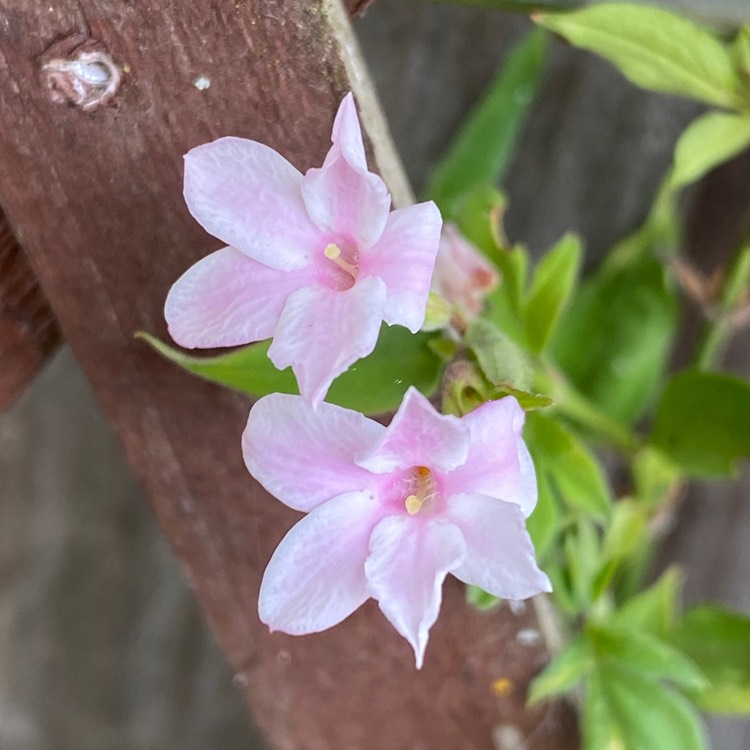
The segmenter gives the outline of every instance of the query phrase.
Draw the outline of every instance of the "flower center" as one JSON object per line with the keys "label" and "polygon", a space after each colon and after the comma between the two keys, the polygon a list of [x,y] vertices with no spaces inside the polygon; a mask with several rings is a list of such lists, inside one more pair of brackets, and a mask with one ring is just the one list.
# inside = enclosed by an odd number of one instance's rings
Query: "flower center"
{"label": "flower center", "polygon": [[437,485],[428,468],[421,466],[416,467],[410,480],[410,493],[405,499],[405,505],[407,512],[411,515],[416,515],[424,507],[429,507],[437,494]]}
{"label": "flower center", "polygon": [[341,270],[350,277],[351,285],[356,281],[358,273],[358,269],[356,265],[350,262],[343,256],[341,248],[337,245],[333,243],[329,243],[325,248],[323,252],[326,258],[333,262]]}

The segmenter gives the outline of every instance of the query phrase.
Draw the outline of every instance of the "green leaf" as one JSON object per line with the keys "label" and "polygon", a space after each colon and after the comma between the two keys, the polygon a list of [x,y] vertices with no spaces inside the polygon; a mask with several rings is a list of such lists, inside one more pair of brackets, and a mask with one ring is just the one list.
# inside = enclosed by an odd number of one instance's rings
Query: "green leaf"
{"label": "green leaf", "polygon": [[601,663],[613,660],[621,662],[623,666],[634,670],[644,677],[667,680],[682,688],[693,690],[703,688],[706,684],[706,678],[695,663],[673,646],[650,634],[635,629],[609,623],[605,624],[589,624],[586,629],[586,636]]}
{"label": "green leaf", "polygon": [[737,92],[739,81],[729,49],[707,30],[671,12],[639,5],[603,4],[563,14],[547,14],[536,16],[535,20],[547,28],[560,34],[573,44],[600,55],[614,64],[632,82],[647,89],[690,97],[706,103],[731,108],[739,104]]}
{"label": "green leaf", "polygon": [[517,246],[509,250],[499,250],[490,257],[500,271],[500,284],[486,297],[483,317],[493,324],[520,346],[527,347],[524,317],[526,279],[528,264],[528,252],[523,246]]}
{"label": "green leaf", "polygon": [[526,300],[525,311],[525,320],[527,340],[532,350],[536,352],[543,350],[547,342],[551,338],[558,320],[572,293],[578,278],[582,251],[580,239],[575,234],[567,234],[540,260],[536,267]]}
{"label": "green leaf", "polygon": [[647,537],[645,509],[633,501],[628,499],[617,500],[614,505],[612,518],[606,530],[603,541],[601,555],[601,563],[594,580],[593,587],[593,598],[598,599],[609,587],[624,561],[640,549],[643,541]]}
{"label": "green leaf", "polygon": [[[718,26],[736,26],[746,21],[748,16],[745,0],[640,0],[640,2],[675,8],[686,15],[694,17],[697,21]],[[473,6],[496,10],[529,13],[535,11],[545,11],[552,12],[570,10],[596,4],[603,0],[431,0],[434,2]]]}
{"label": "green leaf", "polygon": [[659,580],[647,589],[631,599],[613,616],[613,621],[618,624],[649,633],[661,638],[666,637],[673,627],[680,604],[680,594],[682,586],[682,576],[676,568],[670,568],[663,574]]}
{"label": "green leaf", "polygon": [[650,509],[656,509],[663,505],[668,499],[668,494],[674,490],[680,478],[680,472],[673,462],[660,451],[649,445],[645,445],[639,449],[634,457],[631,465],[635,486],[636,493],[639,503]]}
{"label": "green leaf", "polygon": [[619,559],[627,557],[639,544],[645,534],[646,519],[644,511],[638,504],[631,500],[623,499],[614,503],[612,518],[605,534],[602,553],[605,559]]}
{"label": "green leaf", "polygon": [[695,691],[690,695],[701,708],[712,712],[734,714],[750,714],[750,617],[717,606],[703,605],[688,611],[677,628],[671,635],[671,641],[676,647],[690,656],[706,674],[710,684],[704,689]]}
{"label": "green leaf", "polygon": [[730,475],[734,472],[737,459],[750,455],[750,383],[722,374],[697,371],[686,371],[675,376],[668,384],[657,410],[651,441],[691,476],[711,476]]}
{"label": "green leaf", "polygon": [[503,220],[507,205],[507,200],[504,194],[494,186],[486,185],[478,185],[460,196],[455,203],[453,219],[463,235],[487,255],[490,260],[497,262],[497,253],[507,245],[503,225]]}
{"label": "green leaf", "polygon": [[500,178],[512,153],[516,138],[534,96],[543,68],[547,36],[537,30],[528,35],[509,55],[480,104],[471,112],[447,154],[434,173],[427,189],[427,196],[435,200],[446,218],[452,218],[452,205],[458,196],[477,185],[496,183]]}
{"label": "green leaf", "polygon": [[739,28],[732,46],[732,53],[738,69],[745,80],[750,81],[750,23],[745,23]]}
{"label": "green leaf", "polygon": [[271,342],[264,342],[232,350],[228,353],[217,356],[193,356],[166,344],[148,333],[139,332],[134,335],[143,340],[163,356],[186,371],[210,381],[226,387],[260,397],[274,392],[291,393],[298,393],[295,377],[290,369],[279,371],[266,356]]}
{"label": "green leaf", "polygon": [[538,498],[536,506],[526,522],[526,527],[534,545],[537,561],[542,562],[560,530],[560,514],[555,497],[546,474],[540,473],[537,478],[538,492]]}
{"label": "green leaf", "polygon": [[587,681],[583,711],[583,741],[584,750],[633,750],[630,748],[626,748],[620,730],[612,713],[604,691],[601,674],[598,669],[592,673]]}
{"label": "green leaf", "polygon": [[750,120],[749,116],[718,112],[710,112],[692,122],[680,137],[675,148],[674,165],[671,177],[671,184],[676,188],[682,187],[699,179],[714,168],[738,154],[750,145]]}
{"label": "green leaf", "polygon": [[466,586],[466,600],[469,605],[482,612],[489,611],[496,608],[500,604],[501,600],[477,586],[471,585]]}
{"label": "green leaf", "polygon": [[706,741],[700,720],[694,708],[683,698],[672,690],[639,674],[615,661],[611,660],[600,665],[601,690],[610,716],[614,719],[625,750],[706,750]]}
{"label": "green leaf", "polygon": [[[378,414],[396,409],[409,386],[413,385],[428,396],[436,390],[442,367],[442,363],[429,346],[435,335],[421,333],[414,335],[401,326],[388,327],[384,325],[375,350],[371,355],[358,361],[345,373],[334,381],[327,398],[330,402],[368,414]],[[244,347],[216,357],[193,357],[165,344],[149,334],[143,332],[136,334],[173,363],[194,374],[221,385],[259,397],[273,392],[298,393],[294,376],[290,369],[278,371],[267,357],[270,341]]]}
{"label": "green leaf", "polygon": [[569,507],[580,510],[596,518],[605,519],[610,515],[612,500],[611,491],[601,465],[577,437],[560,423],[535,412],[527,415],[525,438],[539,474],[545,474],[548,481],[558,491]]}
{"label": "green leaf", "polygon": [[480,317],[466,331],[465,342],[475,355],[484,374],[493,385],[500,387],[509,386],[515,389],[527,390],[531,379],[531,368],[525,354],[509,337],[504,335],[495,325]]}
{"label": "green leaf", "polygon": [[663,379],[677,324],[677,307],[674,293],[668,285],[664,267],[654,256],[655,251],[672,238],[672,214],[666,220],[657,214],[643,229],[621,243],[592,276],[584,280],[561,322],[551,346],[555,359],[576,387],[612,417],[624,424],[632,424],[652,402]]}
{"label": "green leaf", "polygon": [[549,698],[567,692],[577,685],[588,673],[594,664],[594,660],[588,642],[580,635],[571,641],[561,653],[552,661],[543,670],[530,684],[527,702],[531,706]]}

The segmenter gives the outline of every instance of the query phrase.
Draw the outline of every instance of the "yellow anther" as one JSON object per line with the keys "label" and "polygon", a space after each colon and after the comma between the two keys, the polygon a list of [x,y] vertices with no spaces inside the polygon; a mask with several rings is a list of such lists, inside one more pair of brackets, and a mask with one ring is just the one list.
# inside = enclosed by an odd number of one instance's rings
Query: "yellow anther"
{"label": "yellow anther", "polygon": [[340,257],[341,253],[341,249],[335,244],[331,243],[324,249],[324,255],[329,259],[334,261]]}
{"label": "yellow anther", "polygon": [[419,499],[416,495],[409,495],[405,501],[406,510],[410,515],[414,515],[418,513],[422,507],[423,501]]}

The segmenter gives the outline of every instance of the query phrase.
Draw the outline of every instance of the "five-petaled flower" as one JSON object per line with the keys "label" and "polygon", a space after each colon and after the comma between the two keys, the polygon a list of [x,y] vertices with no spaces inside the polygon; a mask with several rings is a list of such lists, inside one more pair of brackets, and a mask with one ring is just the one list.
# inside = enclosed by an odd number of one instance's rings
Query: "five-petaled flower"
{"label": "five-petaled flower", "polygon": [[189,210],[205,229],[229,245],[196,263],[171,287],[164,312],[174,341],[188,348],[236,346],[274,337],[268,355],[277,368],[293,368],[303,397],[314,407],[324,398],[333,379],[375,348],[382,320],[418,332],[423,322],[441,228],[441,215],[432,201],[390,211],[390,196],[382,178],[368,171],[362,137],[352,94],[342,101],[333,126],[332,146],[321,168],[310,169],[304,176],[276,151],[258,142],[232,137],[222,138],[192,150],[185,156],[185,197]]}
{"label": "five-petaled flower", "polygon": [[534,508],[537,492],[533,464],[521,435],[525,415],[513,397],[486,403],[462,418],[439,414],[424,396],[411,387],[388,428],[353,411],[323,402],[315,412],[297,396],[274,394],[260,399],[252,410],[243,437],[243,452],[248,469],[269,492],[292,508],[308,513],[287,533],[270,560],[262,581],[259,603],[260,618],[272,629],[294,634],[318,632],[341,622],[371,596],[375,598],[386,617],[415,650],[417,667],[421,667],[429,633],[440,608],[443,581],[448,573],[500,597],[517,601],[551,589],[548,578],[536,565],[532,543],[525,529],[525,518]]}

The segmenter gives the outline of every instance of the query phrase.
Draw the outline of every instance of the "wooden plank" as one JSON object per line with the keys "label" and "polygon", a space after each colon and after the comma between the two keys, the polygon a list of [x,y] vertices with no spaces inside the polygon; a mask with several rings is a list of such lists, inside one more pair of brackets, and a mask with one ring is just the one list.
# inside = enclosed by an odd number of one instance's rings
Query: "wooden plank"
{"label": "wooden plank", "polygon": [[60,343],[60,332],[53,314],[22,251],[8,225],[4,216],[0,210],[0,413],[6,410],[23,391]]}
{"label": "wooden plank", "polygon": [[[297,517],[251,482],[242,464],[238,440],[250,404],[244,399],[182,375],[131,339],[140,328],[165,335],[161,306],[170,284],[193,262],[219,245],[200,230],[181,202],[181,154],[198,144],[227,133],[258,139],[279,149],[301,169],[320,163],[327,148],[332,114],[345,91],[353,87],[365,117],[374,159],[401,204],[409,196],[340,5],[333,2],[258,0],[251,2],[179,4],[160,0],[144,5],[105,0],[67,0],[31,7],[0,0],[0,161],[4,166],[0,201],[29,254],[65,332],[146,489],[161,524],[180,559],[258,721],[273,747],[311,749],[421,746],[433,748],[492,748],[494,737],[528,733],[546,716],[528,748],[563,747],[572,730],[568,715],[558,707],[521,715],[524,682],[547,657],[540,643],[503,650],[519,629],[536,627],[531,613],[480,615],[465,608],[460,586],[447,586],[444,616],[436,628],[426,669],[416,674],[408,645],[393,633],[372,603],[334,631],[301,639],[268,634],[255,615],[260,574],[276,543]],[[76,33],[89,35],[123,72],[121,83],[106,107],[55,104],[48,81],[40,79],[40,60],[53,42]],[[509,679],[511,695],[496,696],[490,687],[499,676]]]}

